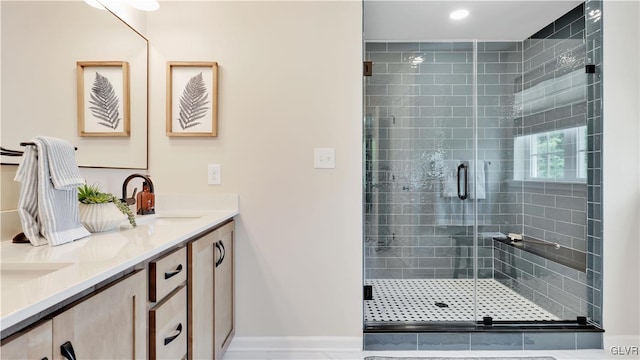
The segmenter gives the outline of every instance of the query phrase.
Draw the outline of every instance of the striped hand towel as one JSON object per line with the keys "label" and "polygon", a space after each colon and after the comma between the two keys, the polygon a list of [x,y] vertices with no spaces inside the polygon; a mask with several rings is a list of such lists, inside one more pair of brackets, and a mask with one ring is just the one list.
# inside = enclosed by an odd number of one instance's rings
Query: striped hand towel
{"label": "striped hand towel", "polygon": [[77,195],[77,187],[84,183],[75,161],[74,147],[66,141],[50,137],[39,136],[32,139],[36,146],[27,146],[24,152],[22,161],[17,171],[15,179],[21,183],[19,196],[18,209],[24,233],[34,246],[49,244],[55,246],[73,241],[91,234],[80,224]]}

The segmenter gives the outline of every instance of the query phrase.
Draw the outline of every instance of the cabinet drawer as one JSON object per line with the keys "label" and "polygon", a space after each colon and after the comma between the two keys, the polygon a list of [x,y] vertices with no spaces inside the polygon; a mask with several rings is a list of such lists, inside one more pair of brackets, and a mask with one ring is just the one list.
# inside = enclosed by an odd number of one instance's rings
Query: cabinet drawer
{"label": "cabinet drawer", "polygon": [[46,322],[18,335],[14,335],[14,338],[0,347],[0,354],[4,360],[37,359],[53,359],[52,346],[53,341],[52,336],[52,320],[47,320]]}
{"label": "cabinet drawer", "polygon": [[151,360],[158,359],[181,359],[186,355],[187,349],[187,297],[186,286],[182,286],[181,288],[160,303],[154,308],[149,311],[149,355]]}
{"label": "cabinet drawer", "polygon": [[184,247],[150,263],[149,266],[149,301],[154,302],[159,301],[185,281],[187,276],[186,249]]}

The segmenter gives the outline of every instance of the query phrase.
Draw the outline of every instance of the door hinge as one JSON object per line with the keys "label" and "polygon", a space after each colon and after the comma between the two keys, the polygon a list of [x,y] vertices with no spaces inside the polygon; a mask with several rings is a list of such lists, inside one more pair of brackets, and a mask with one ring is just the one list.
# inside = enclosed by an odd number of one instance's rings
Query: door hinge
{"label": "door hinge", "polygon": [[372,285],[364,285],[364,295],[363,293],[364,300],[373,300],[373,290]]}
{"label": "door hinge", "polygon": [[363,64],[363,75],[366,76],[372,76],[372,72],[373,62],[371,61],[364,61]]}

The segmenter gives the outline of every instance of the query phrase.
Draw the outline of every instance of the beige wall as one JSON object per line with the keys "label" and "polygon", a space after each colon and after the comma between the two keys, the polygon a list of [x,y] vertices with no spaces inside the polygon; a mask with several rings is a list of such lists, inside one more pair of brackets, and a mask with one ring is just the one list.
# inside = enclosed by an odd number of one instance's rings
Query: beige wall
{"label": "beige wall", "polygon": [[[150,170],[158,192],[238,192],[240,199],[240,216],[237,225],[237,335],[242,336],[360,336],[362,279],[361,154],[362,87],[361,66],[361,5],[358,1],[326,2],[181,2],[161,2],[161,9],[148,15],[147,31],[151,48],[150,63]],[[169,138],[165,136],[166,61],[217,61],[219,65],[219,136],[215,138]],[[336,149],[336,169],[313,169],[313,147],[332,147]],[[208,163],[221,164],[222,186],[212,186],[205,183]]]}
{"label": "beige wall", "polygon": [[640,42],[640,1],[605,1],[603,12],[603,33],[604,93],[603,97],[604,121],[603,157],[604,167],[603,233],[604,275],[603,324],[606,331],[606,338],[634,336],[636,341],[621,340],[620,345],[640,345],[640,169],[640,135]]}

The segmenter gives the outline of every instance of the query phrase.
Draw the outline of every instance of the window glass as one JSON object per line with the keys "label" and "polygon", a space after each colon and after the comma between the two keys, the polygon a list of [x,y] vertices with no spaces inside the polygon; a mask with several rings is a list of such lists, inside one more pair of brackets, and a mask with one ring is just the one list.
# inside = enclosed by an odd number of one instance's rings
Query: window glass
{"label": "window glass", "polygon": [[514,176],[515,180],[552,180],[586,182],[586,126],[571,128],[521,136],[515,138]]}

